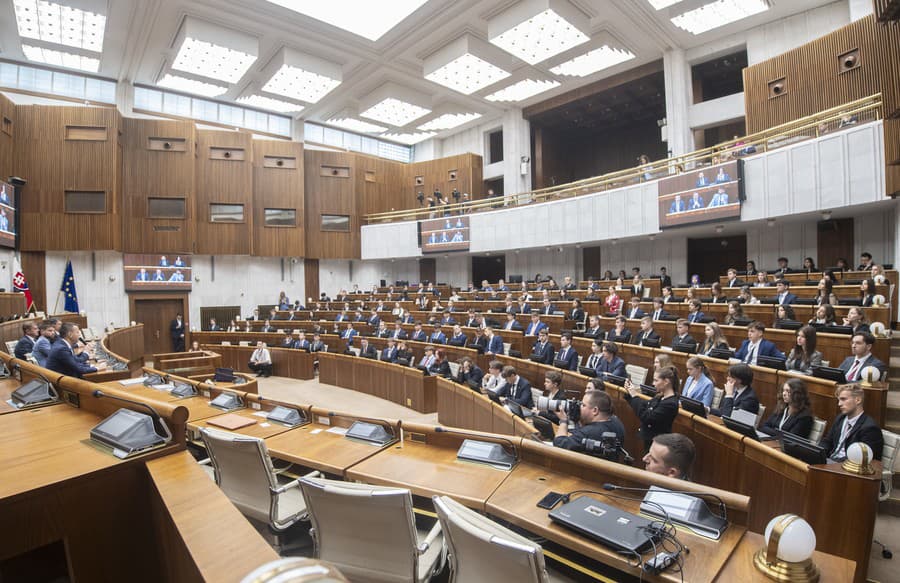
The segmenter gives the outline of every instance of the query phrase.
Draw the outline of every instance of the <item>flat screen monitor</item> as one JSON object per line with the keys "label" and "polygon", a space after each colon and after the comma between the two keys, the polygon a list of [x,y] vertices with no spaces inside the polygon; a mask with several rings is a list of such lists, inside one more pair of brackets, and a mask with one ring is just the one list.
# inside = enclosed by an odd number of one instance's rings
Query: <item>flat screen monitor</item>
{"label": "flat screen monitor", "polygon": [[759,441],[759,438],[756,429],[751,425],[726,416],[721,418],[725,426],[730,429],[755,441]]}
{"label": "flat screen monitor", "polygon": [[742,175],[743,169],[741,160],[731,160],[726,163],[685,172],[660,180],[658,184],[658,205],[659,225],[661,229],[729,219],[739,219],[741,214],[741,204],[744,199]]}
{"label": "flat screen monitor", "polygon": [[841,383],[846,382],[845,372],[843,370],[836,368],[821,366],[814,366],[812,369],[812,376]]}
{"label": "flat screen monitor", "polygon": [[187,254],[123,254],[125,291],[169,291],[173,290],[188,291],[192,290],[192,256]]}
{"label": "flat screen monitor", "polygon": [[688,343],[676,342],[673,346],[674,351],[683,353],[692,354],[696,351],[697,345],[692,343]]}
{"label": "flat screen monitor", "polygon": [[707,411],[703,402],[693,399],[687,397],[681,396],[679,400],[682,409],[705,418],[707,415]]}
{"label": "flat screen monitor", "polygon": [[4,181],[0,181],[0,247],[15,248],[17,232],[16,225],[16,204],[15,189],[13,185]]}
{"label": "flat screen monitor", "polygon": [[729,349],[716,348],[709,351],[709,357],[714,358],[726,360],[734,357],[735,352]]}
{"label": "flat screen monitor", "polygon": [[779,437],[781,443],[781,447],[783,452],[809,464],[814,465],[827,463],[827,451],[818,444],[795,435],[788,432],[782,432]]}
{"label": "flat screen monitor", "polygon": [[786,370],[786,360],[782,358],[759,355],[757,358],[757,364],[758,366],[770,368],[778,370]]}
{"label": "flat screen monitor", "polygon": [[419,223],[421,242],[421,249],[423,253],[442,253],[450,251],[468,251],[470,247],[470,238],[469,217],[464,215],[422,220]]}
{"label": "flat screen monitor", "polygon": [[597,376],[596,369],[591,367],[583,366],[579,366],[578,370],[580,374],[593,378]]}
{"label": "flat screen monitor", "polygon": [[819,330],[819,331],[823,333],[842,334],[851,335],[854,329],[850,326],[836,325],[828,325]]}

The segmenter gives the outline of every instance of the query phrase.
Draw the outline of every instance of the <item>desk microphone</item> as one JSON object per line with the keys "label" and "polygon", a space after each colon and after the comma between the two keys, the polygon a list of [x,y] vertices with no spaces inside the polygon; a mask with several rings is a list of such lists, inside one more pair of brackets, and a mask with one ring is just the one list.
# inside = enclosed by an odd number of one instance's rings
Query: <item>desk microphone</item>
{"label": "desk microphone", "polygon": [[435,433],[443,433],[459,435],[482,441],[502,442],[510,447],[517,462],[520,460],[518,449],[512,440],[498,436],[477,434],[453,429],[449,429],[439,426],[435,426]]}
{"label": "desk microphone", "polygon": [[336,417],[338,416],[351,418],[357,421],[361,421],[370,423],[381,426],[390,434],[392,438],[396,438],[396,434],[392,425],[387,421],[382,419],[362,417],[333,412],[329,410],[328,415],[330,417]]}
{"label": "desk microphone", "polygon": [[[727,520],[727,511],[726,506],[722,498],[718,495],[706,492],[690,491],[683,491],[671,490],[671,493],[711,498],[716,500],[719,504],[722,519]],[[647,488],[625,487],[616,485],[609,483],[603,483],[603,489],[608,491],[617,490],[638,491],[648,493],[652,488]]]}
{"label": "desk microphone", "polygon": [[166,434],[166,444],[172,441],[172,435],[163,418],[153,407],[146,403],[139,401],[128,399],[114,395],[108,394],[98,389],[92,392],[92,396],[96,398],[108,398],[138,406],[149,411],[152,418],[157,421]]}

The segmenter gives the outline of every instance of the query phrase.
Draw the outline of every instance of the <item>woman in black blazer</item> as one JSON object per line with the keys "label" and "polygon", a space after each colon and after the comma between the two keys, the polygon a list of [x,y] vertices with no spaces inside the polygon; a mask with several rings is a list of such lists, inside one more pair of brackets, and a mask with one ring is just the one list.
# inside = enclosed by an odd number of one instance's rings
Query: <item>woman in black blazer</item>
{"label": "woman in black blazer", "polygon": [[864,307],[872,307],[876,288],[875,280],[870,278],[862,281],[860,285],[860,305]]}
{"label": "woman in black blazer", "polygon": [[428,374],[435,376],[440,376],[446,378],[451,378],[451,373],[450,366],[443,349],[437,349],[435,352],[435,359],[427,370]]}
{"label": "woman in black blazer", "polygon": [[653,377],[653,385],[656,390],[656,395],[648,401],[638,397],[640,390],[627,378],[624,387],[630,395],[626,399],[634,411],[641,423],[639,434],[644,441],[645,451],[648,451],[653,438],[658,435],[671,433],[674,420],[679,412],[678,398],[679,382],[676,369],[670,365],[655,371]]}
{"label": "woman in black blazer", "polygon": [[789,432],[805,439],[812,429],[814,418],[811,411],[806,384],[801,378],[791,378],[783,384],[782,397],[776,409],[759,430],[774,436],[778,431]]}

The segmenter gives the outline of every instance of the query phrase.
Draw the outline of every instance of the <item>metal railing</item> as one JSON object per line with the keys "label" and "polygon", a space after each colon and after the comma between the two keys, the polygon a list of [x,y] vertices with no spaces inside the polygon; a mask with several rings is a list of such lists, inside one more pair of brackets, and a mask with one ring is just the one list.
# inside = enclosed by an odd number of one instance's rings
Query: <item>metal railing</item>
{"label": "metal railing", "polygon": [[851,126],[878,120],[883,117],[882,94],[873,95],[749,135],[710,147],[647,164],[573,182],[522,193],[500,196],[462,203],[444,204],[365,215],[364,219],[369,224],[432,218],[524,205],[585,195],[676,175],[683,172],[749,155],[772,150],[810,139]]}

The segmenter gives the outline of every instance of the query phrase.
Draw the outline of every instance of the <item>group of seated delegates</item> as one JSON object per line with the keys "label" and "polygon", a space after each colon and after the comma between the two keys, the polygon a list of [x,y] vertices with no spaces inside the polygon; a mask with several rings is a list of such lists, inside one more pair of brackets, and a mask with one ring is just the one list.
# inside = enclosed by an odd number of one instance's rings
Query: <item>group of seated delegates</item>
{"label": "group of seated delegates", "polygon": [[[20,360],[26,360],[30,354],[40,366],[45,367],[53,345],[60,340],[59,332],[63,323],[59,318],[50,318],[38,324],[34,321],[28,321],[22,325],[23,336],[17,341],[12,354]],[[84,344],[79,343],[73,346],[73,353],[82,360],[88,360],[89,352]]]}

